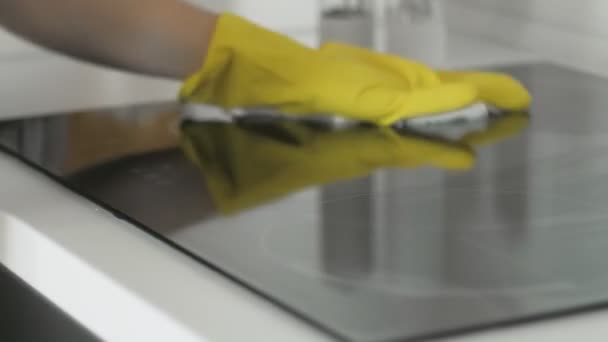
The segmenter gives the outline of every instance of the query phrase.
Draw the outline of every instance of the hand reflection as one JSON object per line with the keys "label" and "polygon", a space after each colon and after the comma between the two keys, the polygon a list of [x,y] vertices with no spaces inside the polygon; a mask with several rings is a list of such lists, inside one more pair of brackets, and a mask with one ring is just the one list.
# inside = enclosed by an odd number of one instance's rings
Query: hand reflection
{"label": "hand reflection", "polygon": [[381,127],[361,126],[337,129],[332,129],[299,122],[275,120],[271,122],[240,121],[236,123],[202,122],[187,121],[182,126],[182,147],[189,159],[201,169],[218,210],[227,214],[253,207],[307,187],[364,176],[379,168],[412,168],[426,166],[452,170],[466,170],[474,165],[474,154],[470,145],[487,143],[497,141],[522,129],[527,122],[527,115],[509,115],[492,124],[486,132],[468,134],[456,143]]}
{"label": "hand reflection", "polygon": [[530,119],[528,113],[524,112],[513,112],[500,117],[491,122],[488,126],[487,129],[467,134],[459,141],[470,146],[479,146],[488,145],[500,142],[518,134],[524,130],[529,124]]}

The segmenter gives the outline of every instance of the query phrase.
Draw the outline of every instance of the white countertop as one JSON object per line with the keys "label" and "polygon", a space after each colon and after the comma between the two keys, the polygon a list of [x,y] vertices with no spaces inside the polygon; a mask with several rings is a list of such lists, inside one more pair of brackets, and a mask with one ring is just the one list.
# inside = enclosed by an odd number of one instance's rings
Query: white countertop
{"label": "white countertop", "polygon": [[[10,269],[104,340],[124,341],[330,341],[325,336],[253,294],[144,233],[57,185],[7,156],[0,155],[0,170],[2,177],[0,196],[0,261]],[[69,61],[60,57],[37,55],[0,58],[0,117],[4,118],[128,103],[172,99],[177,89],[176,83],[127,75]],[[608,334],[608,311],[589,314],[451,339],[449,341],[486,342],[537,341],[543,339],[554,342],[578,340],[603,341]],[[449,40],[448,58],[451,66],[461,67],[530,61],[536,59],[532,55],[461,37],[454,37]]]}

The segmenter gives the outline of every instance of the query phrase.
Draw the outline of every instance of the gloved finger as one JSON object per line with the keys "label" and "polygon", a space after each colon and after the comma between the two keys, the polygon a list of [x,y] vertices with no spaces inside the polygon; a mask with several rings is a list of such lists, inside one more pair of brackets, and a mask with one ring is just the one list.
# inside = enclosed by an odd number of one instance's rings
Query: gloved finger
{"label": "gloved finger", "polygon": [[454,82],[471,84],[478,89],[480,100],[484,102],[506,110],[522,110],[528,108],[531,101],[531,97],[527,89],[517,80],[505,74],[488,72],[447,71],[439,71],[438,74],[442,82],[447,83]]}
{"label": "gloved finger", "polygon": [[[384,93],[380,90],[370,91],[365,100],[378,105],[377,111],[387,113],[379,119],[378,123],[385,126],[391,125],[398,121],[410,118],[428,115],[438,114],[459,109],[464,108],[476,102],[478,98],[477,90],[471,85],[454,83],[431,88],[418,89],[412,91],[399,93],[397,90],[387,91]],[[369,109],[374,109],[372,104]],[[393,99],[391,104],[389,99]]]}
{"label": "gloved finger", "polygon": [[437,86],[441,83],[438,75],[429,67],[421,63],[393,55],[380,53],[359,47],[337,42],[329,42],[323,44],[319,50],[324,55],[329,56],[353,59],[367,64],[390,73],[398,75],[407,81],[411,86],[418,87],[428,87]]}
{"label": "gloved finger", "polygon": [[370,171],[377,168],[397,167],[402,168],[413,168],[423,166],[432,166],[443,169],[458,170],[470,169],[473,165],[475,158],[472,149],[467,145],[460,143],[454,143],[420,136],[405,132],[400,132],[388,127],[364,128],[348,130],[319,137],[319,144],[325,149],[331,150],[333,160],[346,156],[352,161],[344,160],[339,163],[343,168],[348,165],[353,164],[352,160]]}
{"label": "gloved finger", "polygon": [[460,141],[466,144],[477,146],[491,144],[503,140],[520,132],[528,126],[529,122],[529,117],[526,113],[520,112],[518,113],[510,113],[492,124],[488,130],[481,132],[476,132],[465,135]]}

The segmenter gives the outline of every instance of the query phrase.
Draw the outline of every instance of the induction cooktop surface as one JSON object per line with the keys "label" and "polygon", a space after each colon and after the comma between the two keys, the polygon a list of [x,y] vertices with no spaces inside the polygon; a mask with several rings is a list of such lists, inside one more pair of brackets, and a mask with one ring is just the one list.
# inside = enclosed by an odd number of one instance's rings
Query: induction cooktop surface
{"label": "induction cooktop surface", "polygon": [[[547,64],[534,64],[503,68],[528,85],[535,99],[529,116],[485,124],[488,133],[477,131],[456,142],[366,126],[334,129],[319,124],[277,120],[180,121],[180,107],[174,104],[152,104],[105,110],[92,110],[2,122],[0,126],[0,145],[3,150],[99,205],[217,271],[337,339],[356,342],[417,341],[608,307],[608,166],[608,80]],[[467,157],[474,167],[465,171]]]}

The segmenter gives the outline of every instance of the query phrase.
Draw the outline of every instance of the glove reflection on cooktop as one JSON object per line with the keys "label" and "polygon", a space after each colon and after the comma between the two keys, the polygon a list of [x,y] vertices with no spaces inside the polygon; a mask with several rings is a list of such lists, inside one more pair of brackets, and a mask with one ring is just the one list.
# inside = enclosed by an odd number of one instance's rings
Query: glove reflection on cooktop
{"label": "glove reflection on cooktop", "polygon": [[232,213],[267,202],[306,188],[365,176],[378,169],[385,168],[406,168],[433,167],[455,171],[470,169],[474,164],[474,146],[493,143],[509,137],[522,130],[528,123],[527,113],[507,113],[489,123],[486,130],[471,132],[457,141],[449,141],[404,131],[397,131],[390,128],[370,126],[356,126],[334,129],[308,123],[277,119],[263,122],[249,121],[231,123],[186,121],[182,126],[182,146],[188,158],[199,167],[218,209],[223,213]]}

